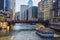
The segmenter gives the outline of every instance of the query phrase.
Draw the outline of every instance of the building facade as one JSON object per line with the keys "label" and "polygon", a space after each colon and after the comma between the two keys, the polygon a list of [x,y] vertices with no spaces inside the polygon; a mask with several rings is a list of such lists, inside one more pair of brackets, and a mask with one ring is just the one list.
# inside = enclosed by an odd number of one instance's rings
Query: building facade
{"label": "building facade", "polygon": [[16,12],[15,15],[15,20],[19,20],[20,14],[20,12]]}
{"label": "building facade", "polygon": [[12,5],[13,13],[12,11],[13,17],[12,19],[14,20],[15,16],[16,11],[15,13],[16,7],[16,0],[12,0]]}
{"label": "building facade", "polygon": [[28,6],[29,8],[33,6],[33,1],[31,0],[28,1]]}
{"label": "building facade", "polygon": [[20,16],[20,20],[24,20],[24,11],[28,9],[28,5],[21,5],[20,11],[21,10]]}
{"label": "building facade", "polygon": [[60,0],[53,0],[53,6],[52,13],[53,13],[52,17],[54,20],[55,21],[59,21],[60,19]]}
{"label": "building facade", "polygon": [[35,20],[36,21],[37,20],[38,8],[39,7],[34,6],[32,8],[31,6],[28,10],[28,20]]}
{"label": "building facade", "polygon": [[43,13],[44,9],[44,1],[40,1],[38,4],[38,20],[43,20],[44,18],[44,11]]}
{"label": "building facade", "polygon": [[24,11],[24,20],[26,20],[27,22],[28,18],[28,9]]}
{"label": "building facade", "polygon": [[[50,11],[52,8],[52,0],[41,0],[38,4],[38,14],[39,20],[41,18],[43,20],[50,20],[51,17],[50,16],[51,11]],[[39,15],[40,15],[40,16],[39,17]]]}
{"label": "building facade", "polygon": [[14,21],[15,13],[15,5],[16,1],[14,0],[4,0],[4,10],[6,13],[7,11],[9,15],[10,14],[11,17]]}
{"label": "building facade", "polygon": [[50,22],[50,28],[57,29],[55,30],[60,30],[60,0],[53,0],[52,3],[53,3],[52,10],[52,19],[51,17],[52,20]]}
{"label": "building facade", "polygon": [[0,10],[3,10],[4,8],[4,0],[0,0]]}

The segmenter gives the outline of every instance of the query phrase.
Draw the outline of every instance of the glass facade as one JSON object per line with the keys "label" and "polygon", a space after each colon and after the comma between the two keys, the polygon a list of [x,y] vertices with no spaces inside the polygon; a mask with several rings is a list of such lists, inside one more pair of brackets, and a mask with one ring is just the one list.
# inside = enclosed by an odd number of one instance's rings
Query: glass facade
{"label": "glass facade", "polygon": [[55,19],[53,19],[58,21],[60,18],[59,19],[60,15],[60,0],[53,0],[53,8],[54,14],[53,12]]}
{"label": "glass facade", "polygon": [[60,10],[58,10],[58,16],[60,16]]}
{"label": "glass facade", "polygon": [[54,17],[58,17],[58,0],[53,0],[53,5]]}
{"label": "glass facade", "polygon": [[32,10],[32,16],[33,18],[37,18],[38,10],[37,12],[38,8],[37,7],[33,7]]}
{"label": "glass facade", "polygon": [[60,0],[58,2],[58,8],[60,8]]}
{"label": "glass facade", "polygon": [[5,5],[5,10],[7,11],[12,9],[12,3],[13,5],[12,0],[6,0],[4,1]]}
{"label": "glass facade", "polygon": [[60,0],[58,0],[58,16],[60,16]]}
{"label": "glass facade", "polygon": [[0,0],[0,10],[3,10],[4,8],[4,0]]}
{"label": "glass facade", "polygon": [[29,0],[28,4],[29,8],[33,6],[33,1],[31,0]]}

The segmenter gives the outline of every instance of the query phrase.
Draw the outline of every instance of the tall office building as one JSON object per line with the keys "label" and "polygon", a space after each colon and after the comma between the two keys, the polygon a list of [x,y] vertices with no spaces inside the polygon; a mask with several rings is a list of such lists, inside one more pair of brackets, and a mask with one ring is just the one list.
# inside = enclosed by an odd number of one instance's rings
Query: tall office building
{"label": "tall office building", "polygon": [[52,12],[52,17],[50,23],[50,28],[57,29],[55,30],[60,30],[60,0],[53,0],[52,3],[53,1]]}
{"label": "tall office building", "polygon": [[24,11],[24,20],[26,20],[27,22],[28,18],[28,9]]}
{"label": "tall office building", "polygon": [[34,6],[32,8],[31,6],[28,10],[28,20],[31,20],[36,21],[37,20],[38,8],[39,7]]}
{"label": "tall office building", "polygon": [[29,0],[28,3],[29,8],[33,6],[33,1],[31,0]]}
{"label": "tall office building", "polygon": [[56,17],[60,16],[60,0],[53,0],[53,13],[54,15],[52,16]]}
{"label": "tall office building", "polygon": [[4,0],[0,0],[0,10],[3,10],[4,8]]}
{"label": "tall office building", "polygon": [[15,13],[15,2],[16,4],[15,0],[4,0],[4,4],[5,2],[4,7],[4,11],[8,11],[8,12],[10,15],[12,19],[14,19]]}
{"label": "tall office building", "polygon": [[52,3],[53,3],[52,8],[52,19],[54,19],[54,21],[58,21],[58,17],[60,17],[60,0],[53,0]]}
{"label": "tall office building", "polygon": [[13,21],[15,17],[15,13],[16,5],[16,0],[13,0],[12,3],[13,14],[12,12],[13,16],[12,20],[13,18]]}
{"label": "tall office building", "polygon": [[[52,0],[41,0],[38,5],[39,9],[38,7],[38,17],[42,19],[43,20],[50,20],[50,15],[51,11],[50,11],[52,8]],[[39,17],[39,15],[40,15],[40,16]]]}
{"label": "tall office building", "polygon": [[5,2],[5,11],[9,11],[12,10],[12,0],[7,0],[3,1]]}
{"label": "tall office building", "polygon": [[38,3],[38,20],[43,20],[44,18],[44,1],[42,0]]}
{"label": "tall office building", "polygon": [[21,5],[20,11],[21,10],[20,16],[20,20],[24,20],[24,11],[28,9],[28,5]]}
{"label": "tall office building", "polygon": [[15,20],[19,20],[20,14],[20,12],[16,12],[15,15]]}
{"label": "tall office building", "polygon": [[44,16],[45,20],[50,20],[51,18],[51,16],[52,12],[51,14],[52,4],[53,6],[52,0],[46,0],[48,1],[45,0],[44,5]]}

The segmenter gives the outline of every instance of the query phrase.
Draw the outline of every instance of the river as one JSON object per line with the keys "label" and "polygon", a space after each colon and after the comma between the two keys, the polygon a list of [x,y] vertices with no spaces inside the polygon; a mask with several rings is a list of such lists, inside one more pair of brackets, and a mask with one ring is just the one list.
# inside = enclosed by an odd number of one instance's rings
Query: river
{"label": "river", "polygon": [[[19,23],[16,23],[14,26],[14,30],[17,30],[18,31],[15,36],[16,37],[15,40],[60,40],[60,38],[46,38],[39,36],[36,34],[36,30],[32,30],[36,28],[36,25],[27,24],[21,23],[23,24]],[[26,31],[26,29],[27,29],[27,30]],[[28,29],[29,29],[29,30],[28,31]],[[21,30],[21,31],[20,32],[20,30]],[[24,32],[24,30],[25,30],[25,31]]]}
{"label": "river", "polygon": [[[42,37],[37,35],[36,32],[35,27],[36,29],[36,25],[34,25],[23,23],[16,23],[14,24],[16,25],[12,26],[14,31],[8,32],[4,29],[0,30],[1,31],[3,32],[0,32],[0,40],[60,40],[60,38],[52,38]],[[3,35],[3,36],[2,37],[2,35]],[[4,36],[5,35],[7,36]]]}

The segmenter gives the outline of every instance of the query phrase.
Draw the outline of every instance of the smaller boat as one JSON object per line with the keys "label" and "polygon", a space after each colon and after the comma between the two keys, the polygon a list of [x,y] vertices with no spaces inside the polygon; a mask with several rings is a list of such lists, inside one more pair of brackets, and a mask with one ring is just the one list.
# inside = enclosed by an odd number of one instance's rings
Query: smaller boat
{"label": "smaller boat", "polygon": [[36,31],[36,34],[40,35],[38,36],[47,37],[54,37],[54,35],[55,31],[53,29],[47,28],[41,28],[41,29]]}

